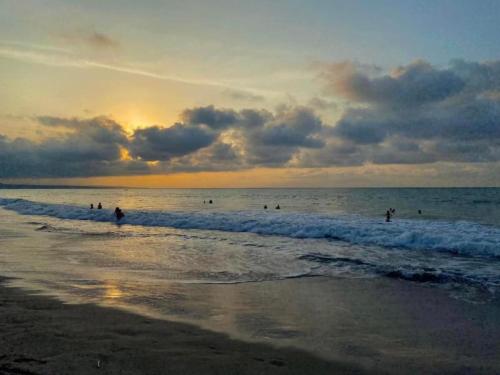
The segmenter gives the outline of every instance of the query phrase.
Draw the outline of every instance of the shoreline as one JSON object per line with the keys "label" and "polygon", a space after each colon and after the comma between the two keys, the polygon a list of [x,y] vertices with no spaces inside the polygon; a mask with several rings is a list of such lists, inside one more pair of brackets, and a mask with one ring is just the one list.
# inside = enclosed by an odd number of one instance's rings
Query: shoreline
{"label": "shoreline", "polygon": [[89,304],[66,304],[51,297],[35,295],[16,287],[6,286],[6,278],[0,276],[0,374],[162,374],[166,373],[177,374],[298,374],[367,373],[355,364],[330,362],[298,349],[278,348],[265,344],[250,343],[230,338],[224,334],[205,330],[189,324],[149,318],[117,309]]}
{"label": "shoreline", "polygon": [[[333,329],[325,339],[336,343],[333,358],[327,358],[305,347],[250,340],[191,323],[152,317],[128,310],[90,303],[67,303],[55,297],[39,294],[34,290],[7,284],[11,278],[0,277],[0,374],[165,374],[363,374],[367,373],[408,374],[420,373],[433,374],[491,374],[500,372],[500,360],[495,353],[500,347],[498,319],[499,305],[466,305],[447,296],[443,291],[391,280],[353,282],[349,280],[303,280],[298,293],[311,292],[317,287],[329,288],[338,305],[329,324],[321,314],[318,318]],[[257,286],[273,295],[299,285],[297,279]],[[241,285],[224,285],[224,290],[233,291]],[[343,310],[345,317],[335,321],[335,315]],[[255,285],[243,285],[243,289],[255,291]],[[318,295],[324,295],[326,289],[320,289]]]}
{"label": "shoreline", "polygon": [[[411,281],[387,278],[325,277],[299,278],[251,283],[185,283],[149,275],[114,259],[131,261],[137,252],[125,249],[138,249],[147,262],[156,261],[158,244],[148,238],[147,244],[128,238],[82,236],[60,232],[37,231],[41,219],[31,222],[15,213],[2,211],[0,234],[0,374],[162,374],[166,373],[211,374],[267,374],[380,373],[403,374],[489,374],[500,373],[500,297],[484,299],[473,290],[460,289],[460,298],[454,298],[453,285],[449,289]],[[177,254],[179,249],[175,240],[161,242],[162,255]],[[159,270],[175,268],[173,263]],[[51,219],[43,219],[42,223],[51,223]],[[196,249],[199,243],[189,242]]]}

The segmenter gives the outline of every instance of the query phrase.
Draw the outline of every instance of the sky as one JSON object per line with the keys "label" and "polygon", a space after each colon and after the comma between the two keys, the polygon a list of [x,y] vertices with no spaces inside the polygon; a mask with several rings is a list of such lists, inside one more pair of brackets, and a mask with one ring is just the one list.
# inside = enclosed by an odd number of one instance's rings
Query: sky
{"label": "sky", "polygon": [[305,187],[372,186],[500,186],[500,2],[496,1],[436,1],[234,0],[165,0],[121,1],[0,0],[0,182],[165,187]]}

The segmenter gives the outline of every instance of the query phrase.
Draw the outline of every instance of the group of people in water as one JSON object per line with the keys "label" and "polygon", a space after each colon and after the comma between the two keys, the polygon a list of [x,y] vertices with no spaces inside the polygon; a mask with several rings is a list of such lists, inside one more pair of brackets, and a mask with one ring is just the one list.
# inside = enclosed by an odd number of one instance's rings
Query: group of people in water
{"label": "group of people in water", "polygon": [[[394,208],[389,208],[386,212],[385,216],[386,220],[384,221],[388,222],[391,222],[391,218],[395,215],[396,211]],[[417,210],[418,214],[420,215],[422,214],[422,210],[420,209]]]}
{"label": "group of people in water", "polygon": [[[114,212],[115,218],[116,216],[117,221],[121,220],[125,215],[122,210],[118,207],[116,207]],[[97,206],[98,211],[99,210],[104,209],[100,201]],[[90,209],[92,210],[94,209],[94,205],[92,202],[90,205]]]}
{"label": "group of people in water", "polygon": [[[278,203],[275,207],[276,210],[280,210],[281,209],[279,204]],[[264,209],[268,209],[268,206],[266,205],[264,205]]]}
{"label": "group of people in water", "polygon": [[[278,203],[275,207],[276,210],[280,210],[281,208],[279,204]],[[213,200],[210,199],[208,202],[209,204],[213,204]],[[269,206],[265,205],[263,207],[265,210],[269,208],[267,207]],[[204,199],[203,204],[206,204],[206,200],[205,201]]]}
{"label": "group of people in water", "polygon": [[[97,208],[97,209],[101,209],[103,208],[101,202],[99,202]],[[94,205],[92,202],[90,205],[90,209],[94,209]]]}
{"label": "group of people in water", "polygon": [[[392,208],[390,208],[386,211],[385,216],[385,221],[387,222],[391,222],[391,218],[395,215],[396,211],[396,209]],[[122,210],[118,207],[116,207],[114,212],[115,218],[116,216],[117,221],[120,221],[125,215]],[[103,207],[101,203],[101,202],[99,202],[97,208],[100,211]],[[278,203],[275,207],[276,211],[282,209]],[[209,204],[213,204],[213,200],[211,199],[207,201]],[[90,209],[94,209],[94,205],[92,202],[90,205]],[[421,215],[423,211],[419,209],[417,214]],[[263,207],[266,211],[268,208],[267,204],[263,206]],[[206,204],[206,200],[204,200],[203,203]]]}

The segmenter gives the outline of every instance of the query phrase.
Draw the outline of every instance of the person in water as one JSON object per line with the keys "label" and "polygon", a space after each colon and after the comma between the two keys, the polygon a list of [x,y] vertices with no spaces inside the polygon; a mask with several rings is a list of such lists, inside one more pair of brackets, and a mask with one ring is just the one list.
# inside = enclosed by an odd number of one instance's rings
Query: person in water
{"label": "person in water", "polygon": [[275,209],[280,210],[280,205],[278,204],[275,208]]}
{"label": "person in water", "polygon": [[264,206],[265,211],[268,207],[267,205],[264,205]]}
{"label": "person in water", "polygon": [[211,200],[209,200],[209,204],[213,204],[213,201]]}
{"label": "person in water", "polygon": [[385,218],[386,216],[386,222],[390,222],[391,220],[391,212],[392,211],[388,210],[386,212]]}
{"label": "person in water", "polygon": [[99,202],[97,208],[98,209],[102,209],[102,205],[101,202]]}
{"label": "person in water", "polygon": [[420,215],[422,214],[422,210],[420,208],[418,211],[419,216]]}
{"label": "person in water", "polygon": [[125,216],[122,210],[118,207],[116,207],[114,212],[118,222],[120,220]]}
{"label": "person in water", "polygon": [[90,205],[90,209],[94,209],[94,206],[92,202]]}

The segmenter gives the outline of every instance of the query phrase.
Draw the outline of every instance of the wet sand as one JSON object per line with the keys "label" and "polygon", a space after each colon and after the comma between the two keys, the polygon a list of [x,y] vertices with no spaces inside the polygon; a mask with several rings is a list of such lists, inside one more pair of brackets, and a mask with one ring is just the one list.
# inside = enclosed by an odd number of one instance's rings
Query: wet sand
{"label": "wet sand", "polygon": [[232,339],[223,334],[215,333],[186,324],[148,318],[119,310],[87,304],[83,305],[65,304],[49,297],[32,295],[18,288],[6,287],[3,281],[0,287],[0,374],[201,374],[311,374],[364,373],[361,369],[353,364],[339,363],[323,360],[299,350],[274,348],[268,345],[249,343]]}
{"label": "wet sand", "polygon": [[[66,304],[50,297],[32,294],[25,290],[4,285],[0,286],[0,374],[280,374],[423,373],[448,374],[500,374],[499,303],[473,304],[451,298],[443,291],[411,283],[392,280],[357,280],[316,278],[278,282],[213,286],[222,293],[238,293],[248,298],[251,294],[274,295],[277,301],[281,301],[283,313],[294,306],[283,305],[292,295],[304,303],[300,316],[305,320],[322,322],[324,334],[317,334],[321,342],[311,342],[308,351],[237,339],[189,324],[152,318],[118,309],[90,304]],[[245,324],[261,325],[258,315],[250,314]]]}

